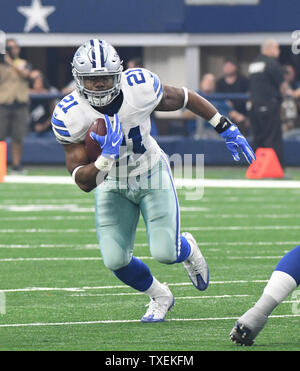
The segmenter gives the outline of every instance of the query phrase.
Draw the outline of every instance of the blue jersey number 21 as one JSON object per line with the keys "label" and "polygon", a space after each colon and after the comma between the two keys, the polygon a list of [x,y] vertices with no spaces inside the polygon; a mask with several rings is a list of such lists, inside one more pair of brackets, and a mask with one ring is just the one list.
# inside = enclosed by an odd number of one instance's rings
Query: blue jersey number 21
{"label": "blue jersey number 21", "polygon": [[127,75],[127,81],[129,85],[129,86],[133,86],[135,82],[135,84],[141,84],[146,82],[145,77],[142,71],[143,70],[139,68],[137,69],[130,70],[127,72],[124,73]]}
{"label": "blue jersey number 21", "polygon": [[66,112],[72,107],[79,104],[78,103],[74,98],[73,95],[68,95],[68,96],[61,100],[61,101],[58,105],[59,109],[60,107],[64,113],[68,113]]}

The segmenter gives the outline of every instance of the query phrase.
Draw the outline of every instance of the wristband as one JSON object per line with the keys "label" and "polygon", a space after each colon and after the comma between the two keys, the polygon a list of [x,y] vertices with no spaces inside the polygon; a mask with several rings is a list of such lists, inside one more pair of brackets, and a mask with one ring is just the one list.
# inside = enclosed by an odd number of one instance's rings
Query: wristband
{"label": "wristband", "polygon": [[231,127],[232,125],[231,121],[227,118],[223,116],[218,112],[210,119],[210,121],[209,122],[220,135],[222,133]]}
{"label": "wristband", "polygon": [[106,171],[106,172],[110,171],[113,165],[115,160],[111,158],[105,157],[100,155],[94,163],[94,165],[98,170],[102,171]]}
{"label": "wristband", "polygon": [[220,120],[222,116],[218,111],[209,121],[210,124],[215,128],[220,122]]}
{"label": "wristband", "polygon": [[188,102],[188,89],[186,87],[182,87],[182,88],[184,92],[184,102],[182,108],[183,109],[185,108]]}
{"label": "wristband", "polygon": [[77,167],[73,170],[72,174],[72,178],[75,183],[76,183],[75,177],[78,170],[84,166],[85,165],[81,165]]}

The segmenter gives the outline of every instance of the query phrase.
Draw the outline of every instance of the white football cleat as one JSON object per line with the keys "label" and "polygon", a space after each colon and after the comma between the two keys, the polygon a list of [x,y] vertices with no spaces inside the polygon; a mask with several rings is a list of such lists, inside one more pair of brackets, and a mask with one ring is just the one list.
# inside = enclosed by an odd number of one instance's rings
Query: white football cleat
{"label": "white football cleat", "polygon": [[230,333],[230,340],[240,345],[249,346],[253,345],[255,339],[259,333],[264,327],[268,319],[268,317],[262,313],[256,308],[253,307],[243,314],[236,322],[234,327]]}
{"label": "white football cleat", "polygon": [[193,284],[197,289],[202,291],[206,290],[209,284],[209,269],[207,264],[198,246],[196,241],[192,235],[192,234],[183,231],[182,236],[186,238],[191,247],[191,251],[190,255],[183,263],[185,269],[187,270],[189,277]]}
{"label": "white football cleat", "polygon": [[166,284],[162,284],[166,287],[166,295],[164,296],[152,297],[148,305],[148,309],[143,317],[142,316],[141,322],[163,322],[165,318],[166,314],[174,305],[175,300],[173,295]]}

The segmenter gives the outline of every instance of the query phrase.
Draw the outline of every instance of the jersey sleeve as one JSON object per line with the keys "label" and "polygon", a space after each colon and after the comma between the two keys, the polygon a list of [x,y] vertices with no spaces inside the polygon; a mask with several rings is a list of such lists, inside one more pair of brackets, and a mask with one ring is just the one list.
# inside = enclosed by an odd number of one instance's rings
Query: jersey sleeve
{"label": "jersey sleeve", "polygon": [[67,121],[65,117],[63,117],[60,111],[60,107],[56,104],[51,120],[52,129],[55,136],[58,142],[62,144],[69,144],[73,142],[71,136],[70,131],[67,126]]}
{"label": "jersey sleeve", "polygon": [[83,141],[86,131],[82,124],[84,121],[84,116],[79,108],[79,103],[73,95],[69,94],[58,103],[55,108],[51,119],[52,129],[54,134],[56,138],[59,143],[64,144],[78,143]]}
{"label": "jersey sleeve", "polygon": [[161,100],[163,95],[163,86],[158,76],[154,73],[146,69],[142,68],[133,68],[125,71],[124,75],[125,79],[125,83],[127,86],[127,90],[131,91],[134,98],[134,105],[141,110],[146,111],[150,113],[154,110]]}

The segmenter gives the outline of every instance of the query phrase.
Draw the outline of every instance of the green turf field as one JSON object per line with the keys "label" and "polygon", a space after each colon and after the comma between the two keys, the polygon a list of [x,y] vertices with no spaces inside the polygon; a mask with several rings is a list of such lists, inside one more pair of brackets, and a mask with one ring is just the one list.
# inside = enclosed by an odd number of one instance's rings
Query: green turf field
{"label": "green turf field", "polygon": [[[1,269],[0,304],[0,350],[104,350],[187,351],[210,350],[241,351],[299,350],[300,338],[299,327],[300,305],[290,295],[274,312],[252,348],[244,348],[229,342],[229,333],[236,319],[258,299],[269,277],[280,258],[288,251],[300,243],[300,189],[220,188],[207,188],[201,200],[187,201],[184,190],[178,190],[181,207],[181,231],[192,231],[210,267],[210,287],[204,292],[198,291],[192,286],[182,265],[165,266],[150,258],[143,221],[139,224],[136,239],[135,255],[145,261],[159,280],[168,283],[175,296],[175,306],[164,323],[144,324],[139,322],[146,309],[148,297],[122,285],[104,266],[98,250],[94,224],[93,203],[93,193],[86,194],[73,185],[1,183],[0,188],[0,265]],[[226,172],[226,178],[239,178],[239,174],[233,170]],[[218,177],[216,169],[206,171],[207,176]]]}

